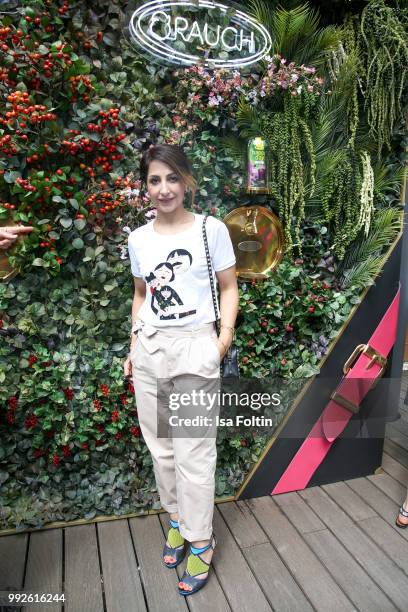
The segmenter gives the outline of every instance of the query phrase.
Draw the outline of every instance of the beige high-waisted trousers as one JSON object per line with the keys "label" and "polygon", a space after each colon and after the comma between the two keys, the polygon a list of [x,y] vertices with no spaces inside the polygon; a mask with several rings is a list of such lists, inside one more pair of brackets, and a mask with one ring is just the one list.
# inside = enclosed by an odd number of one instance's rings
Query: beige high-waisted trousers
{"label": "beige high-waisted trousers", "polygon": [[[179,533],[188,541],[205,540],[211,538],[214,503],[216,456],[216,432],[212,426],[208,430],[190,428],[190,438],[172,426],[171,436],[166,428],[163,436],[161,423],[158,437],[157,422],[158,412],[169,415],[177,414],[169,409],[168,399],[169,393],[182,393],[190,390],[194,379],[194,388],[213,393],[219,389],[220,354],[216,342],[217,335],[212,322],[197,328],[189,326],[154,327],[146,323],[140,323],[137,341],[130,355],[139,423],[145,441],[152,456],[154,472],[162,507],[170,513],[179,512]],[[218,411],[217,407],[204,412],[214,418]],[[182,408],[181,415],[189,414],[189,406]]]}

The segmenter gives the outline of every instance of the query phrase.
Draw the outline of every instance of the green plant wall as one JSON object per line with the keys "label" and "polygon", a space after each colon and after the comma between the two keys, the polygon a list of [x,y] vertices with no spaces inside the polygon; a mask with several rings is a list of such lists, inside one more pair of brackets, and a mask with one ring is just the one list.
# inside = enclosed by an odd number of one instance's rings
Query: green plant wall
{"label": "green plant wall", "polygon": [[[274,210],[284,222],[288,248],[282,263],[267,281],[241,283],[237,338],[244,377],[308,378],[318,372],[319,363],[362,291],[378,272],[381,257],[400,229],[399,193],[404,167],[406,95],[404,59],[393,70],[395,113],[384,118],[373,94],[367,99],[366,88],[374,73],[366,74],[373,42],[361,33],[362,15],[347,20],[347,27],[321,26],[317,12],[292,2],[278,11],[258,2],[245,2],[246,10],[264,22],[274,36],[270,59],[242,72],[210,72],[198,67],[183,69],[159,66],[139,54],[124,37],[126,2],[57,2],[23,1],[17,13],[3,16],[0,30],[0,220],[34,225],[34,231],[10,253],[10,261],[21,272],[0,286],[0,515],[2,527],[38,526],[46,522],[134,512],[159,507],[150,458],[139,429],[132,385],[124,382],[122,365],[128,349],[133,284],[126,249],[128,232],[154,215],[138,178],[138,165],[143,144],[153,142],[180,143],[192,160],[199,187],[194,210],[220,216],[252,199],[241,194],[245,179],[243,149],[248,135],[262,133],[272,141],[274,196],[256,200]],[[233,495],[260,454],[269,436],[219,431],[216,495]],[[374,0],[363,14],[379,21],[386,10],[389,29],[382,34],[390,53],[406,53],[406,43],[391,32],[393,24],[406,29],[406,13]],[[276,426],[285,413],[273,411]],[[385,84],[388,68],[377,69]]]}

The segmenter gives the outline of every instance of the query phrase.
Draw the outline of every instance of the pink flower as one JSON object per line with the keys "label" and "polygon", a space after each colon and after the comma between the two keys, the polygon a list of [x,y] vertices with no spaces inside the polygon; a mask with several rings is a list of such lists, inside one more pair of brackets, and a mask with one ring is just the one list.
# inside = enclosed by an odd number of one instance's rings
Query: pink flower
{"label": "pink flower", "polygon": [[210,97],[208,101],[208,105],[211,106],[218,106],[219,104],[219,103],[218,99],[214,97]]}

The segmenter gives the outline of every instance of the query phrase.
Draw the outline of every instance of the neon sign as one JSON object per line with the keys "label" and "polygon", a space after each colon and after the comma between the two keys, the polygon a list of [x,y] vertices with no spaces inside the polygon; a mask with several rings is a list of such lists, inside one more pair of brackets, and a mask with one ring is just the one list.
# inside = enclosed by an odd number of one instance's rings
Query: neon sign
{"label": "neon sign", "polygon": [[180,65],[191,65],[199,63],[207,67],[214,68],[228,67],[233,68],[250,65],[262,59],[269,52],[271,45],[271,38],[265,27],[247,14],[235,7],[211,0],[153,0],[138,7],[130,17],[129,32],[132,40],[136,45],[162,62]]}

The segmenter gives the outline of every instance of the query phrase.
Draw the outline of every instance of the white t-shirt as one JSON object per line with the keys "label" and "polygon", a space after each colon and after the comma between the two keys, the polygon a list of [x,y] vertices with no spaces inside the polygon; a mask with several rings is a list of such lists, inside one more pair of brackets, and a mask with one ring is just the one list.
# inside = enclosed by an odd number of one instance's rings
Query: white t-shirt
{"label": "white t-shirt", "polygon": [[[146,297],[136,317],[157,327],[171,325],[180,326],[188,324],[197,327],[205,323],[216,321],[215,317],[201,225],[205,216],[194,213],[195,219],[192,226],[186,230],[175,234],[165,235],[157,233],[153,227],[153,220],[131,232],[128,238],[128,248],[132,273],[136,277],[143,277],[146,283]],[[226,225],[216,218],[209,216],[206,223],[206,229],[211,260],[214,271],[218,272],[233,266],[236,261],[232,243]],[[215,287],[216,278],[214,273]]]}

